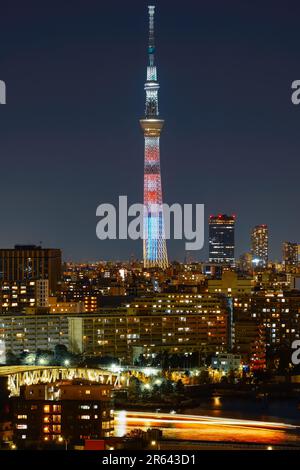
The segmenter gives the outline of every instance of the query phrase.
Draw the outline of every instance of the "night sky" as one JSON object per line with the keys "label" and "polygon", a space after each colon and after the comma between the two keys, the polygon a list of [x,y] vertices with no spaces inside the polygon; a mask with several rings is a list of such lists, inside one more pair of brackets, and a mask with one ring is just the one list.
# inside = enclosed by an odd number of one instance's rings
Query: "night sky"
{"label": "night sky", "polygon": [[[17,243],[42,243],[46,247],[61,247],[65,260],[127,259],[132,255],[142,257],[142,241],[117,241],[101,242],[95,237],[96,207],[103,202],[115,203],[120,195],[128,194],[130,203],[142,202],[143,186],[143,137],[138,121],[144,114],[144,85],[147,61],[147,2],[136,0],[106,2],[90,0],[56,1],[7,0],[0,3],[0,78],[7,84],[7,106],[0,105],[1,205],[0,247],[10,247]],[[175,1],[161,0],[156,2],[156,35],[160,114],[166,121],[161,140],[161,161],[164,201],[168,203],[205,203],[206,218],[213,213],[233,213],[237,214],[236,237],[237,255],[249,249],[251,228],[257,224],[269,224],[271,257],[280,259],[282,240],[300,241],[299,193],[300,155],[300,108],[291,103],[291,82],[300,78],[300,1],[254,0],[197,0]],[[168,242],[169,259],[184,260],[184,242]],[[206,232],[206,249],[192,254],[194,259],[206,259],[208,242]]]}

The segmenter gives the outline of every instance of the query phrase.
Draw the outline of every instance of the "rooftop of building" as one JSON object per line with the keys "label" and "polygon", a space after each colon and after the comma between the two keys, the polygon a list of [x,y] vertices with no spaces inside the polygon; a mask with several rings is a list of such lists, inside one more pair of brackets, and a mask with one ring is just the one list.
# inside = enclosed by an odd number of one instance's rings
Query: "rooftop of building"
{"label": "rooftop of building", "polygon": [[223,221],[234,221],[236,219],[236,215],[234,214],[230,215],[224,214],[219,214],[217,215],[210,215],[209,220],[210,221],[214,221],[218,220]]}
{"label": "rooftop of building", "polygon": [[71,400],[79,400],[83,401],[98,400],[102,401],[110,398],[110,394],[113,386],[109,384],[96,383],[88,380],[80,379],[73,380],[65,380],[44,384],[38,384],[22,386],[20,396],[28,400],[56,401]]}

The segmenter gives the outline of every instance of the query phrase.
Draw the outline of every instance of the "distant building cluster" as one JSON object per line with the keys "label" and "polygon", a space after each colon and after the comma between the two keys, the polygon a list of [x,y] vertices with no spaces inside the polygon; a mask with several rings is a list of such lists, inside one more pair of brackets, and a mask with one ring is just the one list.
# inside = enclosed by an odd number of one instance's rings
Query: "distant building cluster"
{"label": "distant building cluster", "polygon": [[53,351],[56,345],[62,345],[72,353],[98,357],[110,356],[126,364],[134,364],[141,356],[148,360],[164,352],[181,355],[199,354],[199,363],[206,357],[223,354],[238,354],[242,365],[252,370],[266,368],[268,356],[284,345],[289,346],[300,334],[300,292],[297,288],[300,275],[298,259],[298,244],[284,242],[282,263],[272,264],[268,258],[268,230],[265,224],[253,229],[251,238],[252,252],[238,260],[234,259],[234,234],[235,216],[210,216],[210,260],[205,263],[173,263],[165,270],[144,268],[140,263],[133,260],[127,263],[104,262],[85,264],[70,263],[61,265],[61,251],[31,246],[18,246],[13,250],[0,250],[1,265],[0,300],[0,359],[3,363],[8,355],[34,354],[38,350]]}

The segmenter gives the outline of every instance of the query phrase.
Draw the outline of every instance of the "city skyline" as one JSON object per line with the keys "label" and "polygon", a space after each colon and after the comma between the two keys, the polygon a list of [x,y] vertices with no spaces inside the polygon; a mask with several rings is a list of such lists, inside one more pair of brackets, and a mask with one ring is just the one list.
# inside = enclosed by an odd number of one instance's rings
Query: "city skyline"
{"label": "city skyline", "polygon": [[174,2],[135,0],[128,2],[64,1],[16,0],[1,8],[3,23],[0,33],[0,148],[2,158],[0,260],[0,452],[13,457],[23,451],[61,451],[60,456],[84,455],[79,451],[98,451],[102,465],[197,464],[201,451],[281,451],[300,450],[300,223],[297,213],[300,138],[299,125],[300,100],[298,3],[294,0],[230,0]]}
{"label": "city skyline", "polygon": [[[1,76],[7,84],[7,104],[0,107],[1,128],[0,133],[3,161],[2,198],[6,201],[2,208],[3,226],[0,245],[10,248],[17,243],[33,243],[61,247],[66,260],[129,259],[132,254],[142,259],[141,242],[118,241],[100,242],[95,235],[97,205],[102,202],[114,202],[119,194],[127,194],[132,202],[142,201],[143,148],[137,121],[142,112],[147,10],[147,2],[132,2],[126,6],[113,3],[101,7],[93,5],[82,14],[82,3],[76,0],[71,13],[65,5],[61,6],[59,22],[55,20],[58,3],[46,7],[46,15],[37,2],[31,1],[28,12],[19,1],[19,11],[9,6],[4,11],[6,22],[0,34],[3,47],[0,58],[2,69]],[[163,85],[162,113],[168,123],[164,132],[162,168],[166,202],[205,203],[207,221],[210,213],[236,213],[236,256],[250,249],[250,231],[256,225],[267,224],[270,232],[270,259],[281,259],[282,242],[297,242],[300,225],[295,221],[300,140],[298,129],[298,108],[290,102],[290,87],[298,72],[297,40],[299,35],[296,13],[300,6],[290,1],[292,8],[281,11],[279,1],[261,5],[257,2],[241,6],[234,2],[226,6],[227,22],[222,19],[225,8],[220,1],[217,6],[192,4],[183,10],[178,2],[173,2],[171,20],[169,14],[170,5],[155,1],[159,17],[156,33],[159,41],[160,80]],[[183,242],[168,242],[169,258],[183,260],[185,255]],[[208,227],[206,223],[205,249],[192,254],[196,260],[208,259]]]}

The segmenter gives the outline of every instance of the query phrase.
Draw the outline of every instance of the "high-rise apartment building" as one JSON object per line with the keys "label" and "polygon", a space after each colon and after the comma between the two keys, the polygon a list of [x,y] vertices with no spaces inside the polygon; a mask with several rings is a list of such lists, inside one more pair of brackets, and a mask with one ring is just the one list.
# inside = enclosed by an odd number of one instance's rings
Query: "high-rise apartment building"
{"label": "high-rise apartment building", "polygon": [[233,336],[233,349],[236,353],[240,354],[244,365],[248,365],[251,370],[265,369],[266,365],[266,350],[265,329],[263,325],[256,320],[243,318],[237,318],[234,323]]}
{"label": "high-rise apartment building", "polygon": [[259,319],[263,324],[265,329],[266,343],[267,349],[275,350],[279,347],[285,347],[290,348],[293,341],[300,339],[300,318],[299,314],[300,296],[300,292],[296,290],[292,291],[264,292],[257,292],[250,300],[249,304],[252,318]]}
{"label": "high-rise apartment building", "polygon": [[209,219],[209,261],[215,263],[225,264],[233,266],[235,263],[235,224],[236,218],[234,215],[230,216],[223,214],[216,215],[218,216],[211,215]]}
{"label": "high-rise apartment building", "polygon": [[112,356],[120,359],[124,362],[131,362],[136,350],[148,357],[164,351],[175,354],[198,352],[209,353],[226,352],[228,347],[228,306],[224,295],[212,293],[195,294],[185,293],[166,293],[136,299],[135,301],[118,308],[104,308],[93,314],[71,314],[54,313],[39,315],[13,315],[5,314],[0,317],[0,341],[5,351],[10,351],[17,355],[25,351],[33,354],[39,349],[53,351],[58,344],[65,345],[70,351],[89,355]]}
{"label": "high-rise apartment building", "polygon": [[110,355],[121,359],[125,362],[131,362],[136,349],[147,358],[164,351],[174,354],[181,354],[193,352],[214,353],[227,351],[228,345],[228,308],[225,296],[218,294],[193,294],[165,293],[152,296],[139,298],[122,308],[112,309],[103,309],[101,313],[95,314],[69,317],[69,335],[70,349],[76,352],[99,355]]}
{"label": "high-rise apartment building", "polygon": [[254,227],[251,233],[251,251],[254,265],[264,268],[267,267],[268,259],[268,226],[264,224],[258,225]]}
{"label": "high-rise apartment building", "polygon": [[283,264],[286,266],[297,266],[298,264],[298,244],[296,243],[288,242],[284,242],[282,246],[282,250]]}
{"label": "high-rise apartment building", "polygon": [[45,249],[39,246],[31,245],[17,245],[12,249],[0,249],[0,281],[8,282],[19,281],[21,282],[26,281],[42,279],[47,279],[49,283],[49,291],[50,295],[55,294],[57,290],[59,282],[61,278],[61,250],[57,249]]}
{"label": "high-rise apartment building", "polygon": [[18,314],[13,315],[3,314],[0,318],[0,342],[2,346],[4,357],[8,350],[15,354],[20,354],[25,351],[31,353],[36,353],[37,349],[54,351],[55,346],[59,344],[69,347],[69,323],[68,316],[63,314],[22,315]]}
{"label": "high-rise apartment building", "polygon": [[252,272],[253,268],[252,261],[252,254],[248,252],[244,253],[239,257],[238,263],[238,267],[242,272],[247,273]]}
{"label": "high-rise apartment building", "polygon": [[233,342],[233,352],[241,354],[244,362],[249,364],[253,368],[258,368],[265,367],[266,357],[270,357],[281,348],[285,348],[289,351],[294,340],[299,340],[300,336],[300,321],[299,312],[300,292],[297,290],[285,291],[256,291],[250,295],[235,296],[233,307],[234,319]]}

